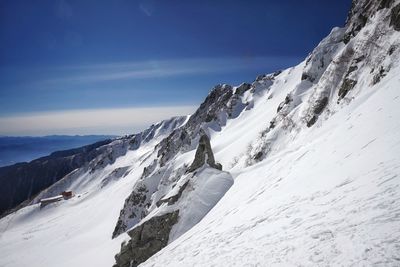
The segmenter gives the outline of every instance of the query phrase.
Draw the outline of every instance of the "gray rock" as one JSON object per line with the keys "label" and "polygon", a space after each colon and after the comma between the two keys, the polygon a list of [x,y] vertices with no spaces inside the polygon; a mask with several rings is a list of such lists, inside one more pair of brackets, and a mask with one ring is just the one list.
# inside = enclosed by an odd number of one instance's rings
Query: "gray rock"
{"label": "gray rock", "polygon": [[154,217],[133,229],[128,232],[128,235],[132,238],[126,243],[121,245],[121,251],[115,257],[116,262],[114,267],[135,267],[149,258],[163,248],[168,244],[169,236],[171,230],[174,224],[176,224],[178,220],[179,210],[173,211],[175,212],[165,214],[161,216]]}
{"label": "gray rock", "polygon": [[178,193],[177,194],[166,199],[161,199],[156,203],[157,207],[164,203],[168,203],[168,205],[172,205],[178,201],[182,194],[185,189],[189,183],[189,181],[188,181],[182,185],[179,189]]}
{"label": "gray rock", "polygon": [[197,137],[203,124],[209,122],[214,121],[220,125],[220,122],[218,116],[219,113],[224,111],[228,112],[230,108],[228,105],[232,99],[233,93],[233,87],[226,84],[221,84],[214,87],[204,101],[183,127],[179,128],[174,131],[166,138],[161,141],[156,147],[158,150],[159,165],[163,166],[179,152],[191,147],[191,141]]}
{"label": "gray rock", "polygon": [[384,69],[381,65],[377,73],[375,74],[373,78],[373,83],[372,81],[373,85],[374,85],[380,82],[382,78],[384,78],[387,74],[388,71]]}
{"label": "gray rock", "polygon": [[117,223],[112,234],[112,238],[116,237],[127,230],[129,228],[128,221],[132,224],[137,223],[147,215],[143,211],[149,201],[147,197],[148,191],[147,187],[143,182],[139,181],[135,186],[132,192],[129,196],[125,201],[124,206],[120,213]]}
{"label": "gray rock", "polygon": [[249,90],[250,88],[251,90],[251,84],[246,83],[242,83],[239,87],[236,88],[235,95],[243,95],[243,93]]}
{"label": "gray rock", "polygon": [[350,90],[354,88],[357,83],[357,81],[350,79],[344,79],[344,80],[340,89],[339,90],[338,95],[340,99],[344,98]]}
{"label": "gray rock", "polygon": [[218,163],[215,163],[215,161],[211,146],[210,141],[207,135],[203,133],[200,138],[197,150],[196,151],[195,158],[188,170],[188,172],[192,172],[197,169],[203,166],[206,161],[206,156],[207,158],[207,164],[212,167],[217,169],[222,170],[222,165]]}
{"label": "gray rock", "polygon": [[397,4],[391,11],[391,12],[390,26],[394,26],[393,27],[396,31],[400,31],[400,4]]}
{"label": "gray rock", "polygon": [[307,127],[312,127],[310,126],[314,125],[318,118],[318,117],[323,111],[327,105],[329,100],[328,97],[325,96],[317,100],[316,101],[313,107],[313,114],[312,118],[308,121],[307,122]]}

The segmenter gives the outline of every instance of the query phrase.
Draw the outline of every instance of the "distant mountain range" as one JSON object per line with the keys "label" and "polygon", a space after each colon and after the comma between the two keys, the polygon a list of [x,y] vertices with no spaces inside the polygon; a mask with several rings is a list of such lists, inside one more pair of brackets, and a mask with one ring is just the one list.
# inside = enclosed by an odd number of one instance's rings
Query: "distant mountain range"
{"label": "distant mountain range", "polygon": [[86,145],[111,138],[116,136],[102,135],[87,135],[83,136],[79,135],[72,136],[62,135],[52,135],[48,136],[39,137],[25,136],[18,137],[4,136],[0,136],[0,167],[10,165],[21,162],[27,162],[40,157],[46,156],[55,151],[63,150],[80,147]]}
{"label": "distant mountain range", "polygon": [[[21,207],[28,203],[30,199],[44,189],[48,187],[56,182],[72,171],[91,161],[105,151],[97,149],[117,139],[115,138],[109,138],[91,144],[66,150],[52,152],[50,155],[33,160],[28,163],[26,162],[17,163],[13,165],[0,167],[0,217],[5,212],[9,211],[15,208],[19,205]],[[53,141],[60,140],[75,139],[74,136],[48,136],[50,137],[36,138],[39,140],[36,145],[38,148],[41,143],[44,147],[46,144],[45,140],[53,139]],[[21,137],[21,141],[25,138],[36,140],[34,137]],[[86,138],[84,136],[80,136],[81,140]],[[79,139],[79,136],[75,136],[75,138]]]}

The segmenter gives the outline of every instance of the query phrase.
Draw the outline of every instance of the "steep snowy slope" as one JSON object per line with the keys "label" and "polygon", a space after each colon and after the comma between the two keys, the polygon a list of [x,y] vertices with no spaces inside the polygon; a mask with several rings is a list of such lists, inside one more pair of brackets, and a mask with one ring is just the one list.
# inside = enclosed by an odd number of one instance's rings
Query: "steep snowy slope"
{"label": "steep snowy slope", "polygon": [[34,202],[71,188],[78,194],[73,199],[47,206],[39,211],[36,203],[0,220],[0,265],[9,266],[72,266],[186,266],[262,266],[369,265],[396,266],[400,265],[400,178],[400,90],[400,0],[354,1],[345,27],[334,29],[301,64],[286,70],[260,76],[251,84],[244,83],[236,87],[224,84],[215,87],[193,115],[144,142],[138,142],[130,149],[131,141],[121,141],[110,144],[101,156],[86,166],[71,173],[58,183],[43,192]]}
{"label": "steep snowy slope", "polygon": [[135,170],[143,170],[142,164],[149,164],[156,144],[173,130],[186,122],[187,118],[183,117],[177,117],[152,126],[144,132],[119,139],[98,149],[105,151],[85,166],[72,172],[57,183],[41,193],[33,202],[34,203],[42,197],[54,196],[65,190],[72,190],[75,196],[71,199],[48,205],[41,209],[37,203],[26,207],[0,220],[0,266],[111,266],[114,261],[113,256],[120,247],[121,239],[111,240],[112,231],[121,206],[131,190],[141,173]]}
{"label": "steep snowy slope", "polygon": [[[326,266],[400,266],[400,124],[400,70],[397,66],[379,85],[365,90],[353,102],[316,127],[304,130],[294,136],[289,135],[290,147],[284,143],[276,144],[280,148],[263,161],[248,168],[231,171],[235,179],[234,184],[217,205],[199,224],[140,266]],[[225,159],[229,162],[233,148],[225,149],[230,140],[225,140],[222,133],[217,133],[213,141],[217,159]],[[246,129],[241,131],[232,123],[232,135],[239,137],[247,134]],[[246,122],[257,124],[259,118],[255,117],[253,122]],[[264,116],[261,109],[259,116]]]}
{"label": "steep snowy slope", "polygon": [[400,1],[355,1],[345,28],[336,28],[319,45],[302,64],[292,69],[264,77],[259,77],[242,96],[242,103],[246,103],[246,108],[235,120],[228,120],[222,128],[208,127],[216,157],[235,179],[235,183],[217,206],[202,222],[143,265],[170,266],[210,265],[225,266],[288,264],[297,265],[382,264],[395,266],[399,264],[399,236],[400,228],[398,202],[400,198],[399,179],[399,112],[395,109],[399,96],[398,90],[400,83],[399,55],[400,37],[398,30]]}

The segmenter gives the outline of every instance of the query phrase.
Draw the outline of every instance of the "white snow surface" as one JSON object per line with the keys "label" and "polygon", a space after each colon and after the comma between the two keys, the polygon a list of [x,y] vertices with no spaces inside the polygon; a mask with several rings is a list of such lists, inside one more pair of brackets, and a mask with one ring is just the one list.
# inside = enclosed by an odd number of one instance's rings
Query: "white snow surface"
{"label": "white snow surface", "polygon": [[[400,266],[400,118],[400,78],[398,69],[378,87],[369,88],[353,102],[316,127],[302,131],[291,143],[290,147],[280,150],[265,160],[248,168],[231,172],[235,179],[233,186],[215,207],[201,222],[140,266]],[[212,147],[221,148],[216,154],[217,159],[231,158],[229,150],[223,149],[229,141],[217,137],[213,139]],[[237,127],[232,127],[232,134],[243,135],[250,127],[245,127],[239,134]],[[258,118],[254,117],[253,123],[257,124]]]}
{"label": "white snow surface", "polygon": [[[73,198],[50,204],[41,209],[39,204],[33,204],[5,217],[0,220],[0,266],[35,266],[39,267],[48,266],[112,266],[114,262],[114,256],[119,250],[122,241],[129,237],[125,233],[114,239],[110,239],[120,211],[125,199],[132,190],[133,186],[140,177],[143,167],[147,166],[153,159],[150,154],[154,152],[154,147],[167,133],[162,132],[149,142],[142,145],[139,149],[127,152],[124,156],[120,157],[112,164],[91,174],[87,171],[82,175],[73,179],[72,183],[68,182],[66,188],[62,180],[53,186],[57,189],[46,190],[44,196],[49,191],[73,190],[75,194]],[[110,173],[128,165],[131,170],[126,176],[110,182],[107,186],[103,186],[104,177],[108,177]]]}
{"label": "white snow surface", "polygon": [[213,208],[229,189],[233,183],[233,179],[230,173],[221,171],[205,165],[194,173],[190,173],[183,175],[176,185],[163,199],[167,199],[178,194],[180,188],[186,184],[185,188],[176,203],[169,205],[167,203],[163,203],[160,207],[153,210],[143,221],[143,222],[154,216],[159,216],[179,209],[179,220],[173,227],[170,234],[169,242],[172,242],[194,226]]}
{"label": "white snow surface", "polygon": [[[384,9],[369,19],[367,25],[346,45],[340,41],[344,31],[337,28],[310,54],[311,59],[282,72],[271,81],[267,79],[253,82],[254,90],[245,92],[240,101],[248,106],[222,125],[207,124],[216,161],[223,164],[223,172],[205,167],[194,176],[187,174],[181,175],[184,166],[190,164],[194,157],[195,147],[190,151],[179,153],[165,166],[154,170],[155,189],[148,215],[141,221],[180,208],[179,221],[172,229],[168,246],[139,266],[395,266],[400,266],[400,73],[399,59],[400,34],[388,28],[382,17],[388,11]],[[55,184],[54,191],[73,189],[75,197],[48,205],[42,209],[36,204],[24,208],[0,220],[0,267],[38,266],[113,266],[115,254],[119,252],[121,243],[129,238],[125,233],[112,240],[111,236],[125,200],[142,174],[143,168],[150,165],[157,156],[154,147],[167,133],[163,133],[134,150],[130,150],[110,164],[91,172],[87,170],[76,170],[66,181]],[[338,99],[338,91],[353,59],[367,51],[368,56],[349,77],[358,80],[357,85],[342,99]],[[329,96],[329,102],[312,127],[305,127],[316,100],[324,96]],[[174,205],[156,207],[157,200],[175,195],[188,179],[191,183]],[[386,69],[385,75],[376,85],[372,81],[382,65]],[[253,158],[260,151],[265,152],[265,158],[258,161]],[[292,100],[276,112],[289,94]],[[314,81],[300,80],[305,71]],[[390,57],[387,52],[393,45],[398,47]],[[51,197],[52,190],[46,190],[40,196]],[[272,119],[277,125],[266,131]],[[323,61],[323,67],[314,66]]]}

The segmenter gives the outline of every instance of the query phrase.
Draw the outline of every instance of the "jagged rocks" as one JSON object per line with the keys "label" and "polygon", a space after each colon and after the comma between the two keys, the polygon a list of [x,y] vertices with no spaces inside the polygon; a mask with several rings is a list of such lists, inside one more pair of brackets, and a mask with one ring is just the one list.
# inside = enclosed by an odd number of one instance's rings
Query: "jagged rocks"
{"label": "jagged rocks", "polygon": [[317,100],[314,105],[313,110],[313,114],[314,114],[310,120],[308,121],[307,122],[307,127],[312,127],[310,126],[314,125],[317,120],[319,115],[320,115],[327,105],[329,100],[328,97],[324,97],[322,98]]}
{"label": "jagged rocks", "polygon": [[390,26],[394,26],[393,27],[396,31],[400,31],[400,4],[396,5],[391,11]]}
{"label": "jagged rocks", "polygon": [[215,122],[220,125],[225,123],[224,121],[220,121],[219,115],[224,112],[228,113],[232,107],[227,105],[232,100],[233,92],[233,87],[226,84],[219,84],[213,88],[205,100],[191,117],[184,126],[171,133],[168,137],[163,140],[157,145],[159,161],[160,166],[163,166],[180,151],[185,150],[185,148],[190,148],[191,144],[191,140],[197,137],[202,126],[206,123]]}
{"label": "jagged rocks", "polygon": [[135,267],[149,258],[168,244],[169,236],[171,230],[174,224],[177,224],[179,212],[177,209],[176,211],[152,218],[128,232],[128,235],[132,238],[126,243],[121,245],[121,251],[115,257],[116,263],[113,267]]}
{"label": "jagged rocks", "polygon": [[[346,25],[347,29],[343,39],[344,43],[347,44],[353,37],[357,35],[366,24],[369,18],[374,16],[376,12],[382,9],[386,8],[390,8],[394,5],[394,0],[369,1],[363,0],[359,0],[357,1],[353,1],[351,10],[349,12]],[[391,9],[390,20],[390,24],[396,31],[400,31],[400,4],[399,4]]]}
{"label": "jagged rocks", "polygon": [[393,4],[394,0],[381,0],[381,1],[379,5],[378,10],[380,10],[384,8],[388,8]]}
{"label": "jagged rocks", "polygon": [[197,169],[203,166],[206,161],[208,165],[219,170],[222,170],[222,165],[218,163],[215,163],[215,161],[213,153],[211,147],[210,141],[207,135],[203,134],[200,138],[198,147],[196,151],[195,158],[188,170],[188,172],[192,172]]}
{"label": "jagged rocks", "polygon": [[313,51],[308,57],[306,61],[306,65],[303,71],[301,79],[313,83],[318,83],[321,77],[325,71],[331,63],[337,52],[337,51],[343,44],[342,42],[345,29],[341,28],[334,28],[330,34],[325,38],[321,42]]}
{"label": "jagged rocks", "polygon": [[120,212],[120,216],[119,217],[115,228],[111,237],[114,238],[122,233],[126,231],[129,226],[127,224],[128,221],[133,221],[133,223],[138,222],[143,218],[144,218],[146,214],[141,214],[140,210],[143,210],[147,197],[148,190],[144,184],[139,182],[140,183],[136,184],[134,189],[128,198],[125,200],[124,207]]}
{"label": "jagged rocks", "polygon": [[289,103],[293,101],[292,97],[289,93],[285,98],[285,100],[279,104],[278,109],[277,107],[277,112],[280,112],[283,108],[283,107],[288,105]]}
{"label": "jagged rocks", "polygon": [[339,90],[338,94],[339,98],[340,99],[344,98],[349,91],[354,88],[357,83],[357,81],[350,79],[344,79],[344,80],[340,89]]}
{"label": "jagged rocks", "polygon": [[182,194],[185,189],[189,183],[189,180],[188,180],[179,188],[178,193],[170,197],[166,198],[167,199],[162,198],[156,203],[157,207],[164,203],[168,203],[168,205],[172,205],[176,203],[178,201]]}
{"label": "jagged rocks", "polygon": [[382,78],[386,76],[387,72],[382,66],[380,66],[379,71],[374,75],[372,83],[374,85],[380,82]]}
{"label": "jagged rocks", "polygon": [[243,95],[243,93],[249,90],[250,88],[251,90],[251,84],[246,83],[242,83],[239,87],[237,87],[235,91],[235,95]]}

